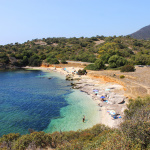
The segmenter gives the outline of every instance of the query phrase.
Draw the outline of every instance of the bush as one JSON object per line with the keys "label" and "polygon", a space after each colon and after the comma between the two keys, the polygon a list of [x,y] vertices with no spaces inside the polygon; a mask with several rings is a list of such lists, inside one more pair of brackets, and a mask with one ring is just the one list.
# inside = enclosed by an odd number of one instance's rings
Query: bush
{"label": "bush", "polygon": [[96,64],[89,64],[89,65],[84,68],[84,69],[89,70],[98,70],[95,65]]}
{"label": "bush", "polygon": [[132,65],[126,65],[122,67],[120,71],[123,72],[134,72],[135,71],[135,67]]}
{"label": "bush", "polygon": [[8,64],[9,62],[10,61],[8,56],[4,53],[0,53],[0,63],[4,63]]}
{"label": "bush", "polygon": [[62,64],[67,64],[66,59],[64,58],[62,58],[61,61]]}
{"label": "bush", "polygon": [[117,55],[114,55],[110,57],[108,61],[110,67],[112,68],[116,68],[122,66],[124,66],[127,62],[128,61],[124,58]]}
{"label": "bush", "polygon": [[8,148],[6,149],[10,148],[11,150],[13,143],[13,141],[17,140],[20,136],[20,134],[18,133],[11,133],[7,135],[3,135],[0,139],[0,146],[4,147],[2,148]]}
{"label": "bush", "polygon": [[124,122],[120,125],[121,129],[126,136],[132,140],[135,144],[140,145],[141,149],[147,149],[150,144],[150,121],[149,117],[150,111],[150,97],[145,97],[147,98],[141,99],[140,97],[134,100],[129,100],[129,104],[127,106],[128,109],[123,113],[125,113]]}
{"label": "bush", "polygon": [[47,63],[54,64],[59,64],[59,60],[58,62],[57,58],[47,58]]}
{"label": "bush", "polygon": [[101,59],[97,59],[94,64],[91,64],[85,67],[85,69],[90,70],[96,70],[105,69],[106,67],[104,63]]}
{"label": "bush", "polygon": [[83,75],[87,74],[86,70],[82,69],[84,70],[78,70],[78,75]]}
{"label": "bush", "polygon": [[38,147],[43,148],[47,147],[45,146],[50,146],[52,141],[51,135],[43,132],[42,131],[40,132],[34,132],[30,134],[23,135],[19,138],[17,140],[15,143],[14,147],[15,149],[19,149],[23,150],[27,148],[28,147],[30,147],[30,149],[33,149]]}
{"label": "bush", "polygon": [[125,135],[118,131],[115,131],[111,133],[107,133],[106,137],[105,135],[105,140],[101,143],[99,148],[103,150],[103,149],[108,150],[110,149],[115,150],[129,150],[133,148],[132,146],[133,144],[134,143],[129,140],[128,139]]}
{"label": "bush", "polygon": [[104,62],[100,59],[99,59],[95,61],[95,65],[98,70],[106,68],[105,67],[105,66]]}
{"label": "bush", "polygon": [[123,75],[121,75],[120,78],[121,79],[125,78],[125,76]]}

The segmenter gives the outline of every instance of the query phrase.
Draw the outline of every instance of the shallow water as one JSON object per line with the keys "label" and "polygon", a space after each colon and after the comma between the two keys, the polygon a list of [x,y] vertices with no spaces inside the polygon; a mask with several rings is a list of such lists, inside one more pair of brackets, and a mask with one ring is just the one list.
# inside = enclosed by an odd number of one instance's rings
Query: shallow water
{"label": "shallow water", "polygon": [[[70,82],[65,80],[64,76],[58,73],[50,72],[34,71],[26,71],[22,70],[20,71],[14,71],[0,72],[0,135],[1,136],[4,134],[13,133],[11,132],[24,134],[28,133],[29,128],[39,131],[52,132],[61,130],[66,131],[82,129],[88,128],[99,122],[100,116],[100,112],[98,111],[98,107],[91,98],[91,97],[80,91],[71,89]],[[82,122],[83,115],[85,115],[85,123]],[[47,78],[51,77],[51,79]]]}
{"label": "shallow water", "polygon": [[[76,131],[76,130],[89,128],[98,123],[99,123],[100,115],[99,107],[91,100],[91,97],[84,93],[79,91],[80,90],[73,90],[73,93],[68,94],[65,98],[69,105],[68,105],[65,107],[61,108],[60,112],[61,118],[56,119],[52,119],[50,124],[49,124],[48,128],[43,131],[47,132],[62,131],[69,131],[71,130]],[[83,116],[85,116],[85,121],[83,124],[82,118],[83,120]]]}

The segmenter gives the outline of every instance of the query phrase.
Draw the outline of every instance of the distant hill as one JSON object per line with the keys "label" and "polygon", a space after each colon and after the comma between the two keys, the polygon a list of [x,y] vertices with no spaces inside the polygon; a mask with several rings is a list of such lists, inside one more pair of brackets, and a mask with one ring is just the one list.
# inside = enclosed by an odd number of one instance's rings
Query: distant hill
{"label": "distant hill", "polygon": [[129,35],[133,38],[138,39],[146,39],[144,40],[150,39],[150,25],[149,25],[147,26],[146,26],[135,32]]}

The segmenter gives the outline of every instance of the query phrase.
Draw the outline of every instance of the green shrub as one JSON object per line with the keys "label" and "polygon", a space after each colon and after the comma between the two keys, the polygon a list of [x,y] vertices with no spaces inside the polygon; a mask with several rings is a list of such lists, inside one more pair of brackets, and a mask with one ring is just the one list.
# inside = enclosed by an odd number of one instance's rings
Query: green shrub
{"label": "green shrub", "polygon": [[147,98],[141,99],[140,97],[134,100],[129,100],[129,104],[127,106],[128,109],[123,113],[125,113],[124,122],[120,125],[121,129],[125,135],[129,138],[136,144],[141,146],[141,149],[145,149],[149,146],[150,142],[150,117],[149,119],[150,111],[150,97],[145,97]]}
{"label": "green shrub", "polygon": [[46,59],[47,61],[47,63],[54,64],[59,64],[59,60],[58,62],[57,58],[50,58],[50,57]]}
{"label": "green shrub", "polygon": [[120,68],[122,69],[119,71],[124,72],[134,72],[135,71],[135,67],[132,65],[126,65]]}
{"label": "green shrub", "polygon": [[14,147],[15,149],[19,149],[23,150],[30,146],[31,149],[38,148],[36,147],[45,148],[46,146],[50,146],[52,141],[51,135],[49,134],[47,134],[41,131],[42,132],[34,132],[30,134],[22,135],[15,143]]}
{"label": "green shrub", "polygon": [[108,61],[110,67],[112,68],[116,68],[122,66],[124,66],[127,62],[127,60],[123,57],[116,55],[114,55],[110,57]]}
{"label": "green shrub", "polygon": [[61,61],[62,64],[67,64],[66,59],[64,58],[62,58]]}
{"label": "green shrub", "polygon": [[9,133],[11,134],[3,135],[0,139],[0,145],[3,145],[3,148],[8,148],[6,149],[10,148],[11,149],[14,141],[16,141],[20,136],[20,134],[18,133]]}
{"label": "green shrub", "polygon": [[85,67],[85,69],[90,70],[96,70],[105,69],[106,67],[104,63],[105,62],[100,59],[97,59],[94,64],[89,64],[89,65]]}
{"label": "green shrub", "polygon": [[103,69],[105,68],[105,64],[104,63],[101,59],[97,59],[95,62],[95,65],[98,70]]}
{"label": "green shrub", "polygon": [[121,79],[125,78],[125,76],[123,75],[121,75],[120,78]]}
{"label": "green shrub", "polygon": [[132,142],[129,140],[128,139],[123,133],[116,131],[115,131],[111,133],[107,133],[106,137],[105,135],[105,139],[99,146],[99,148],[103,150],[103,149],[108,150],[110,149],[115,150],[129,150],[133,148],[132,145],[133,147],[133,142]]}
{"label": "green shrub", "polygon": [[89,70],[98,70],[95,65],[96,64],[91,64],[87,65],[84,69]]}

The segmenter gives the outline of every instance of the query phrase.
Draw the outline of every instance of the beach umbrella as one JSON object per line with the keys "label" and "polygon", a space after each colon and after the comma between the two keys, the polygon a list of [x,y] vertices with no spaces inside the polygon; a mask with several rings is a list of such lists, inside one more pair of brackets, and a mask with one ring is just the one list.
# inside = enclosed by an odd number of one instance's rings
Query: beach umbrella
{"label": "beach umbrella", "polygon": [[106,111],[111,115],[116,115],[116,112],[113,110],[109,110],[111,111]]}
{"label": "beach umbrella", "polygon": [[97,91],[95,91],[95,93],[100,93]]}
{"label": "beach umbrella", "polygon": [[112,111],[110,111],[111,116],[112,115],[116,115],[116,113],[113,109]]}
{"label": "beach umbrella", "polygon": [[105,96],[101,96],[100,98],[105,98]]}

